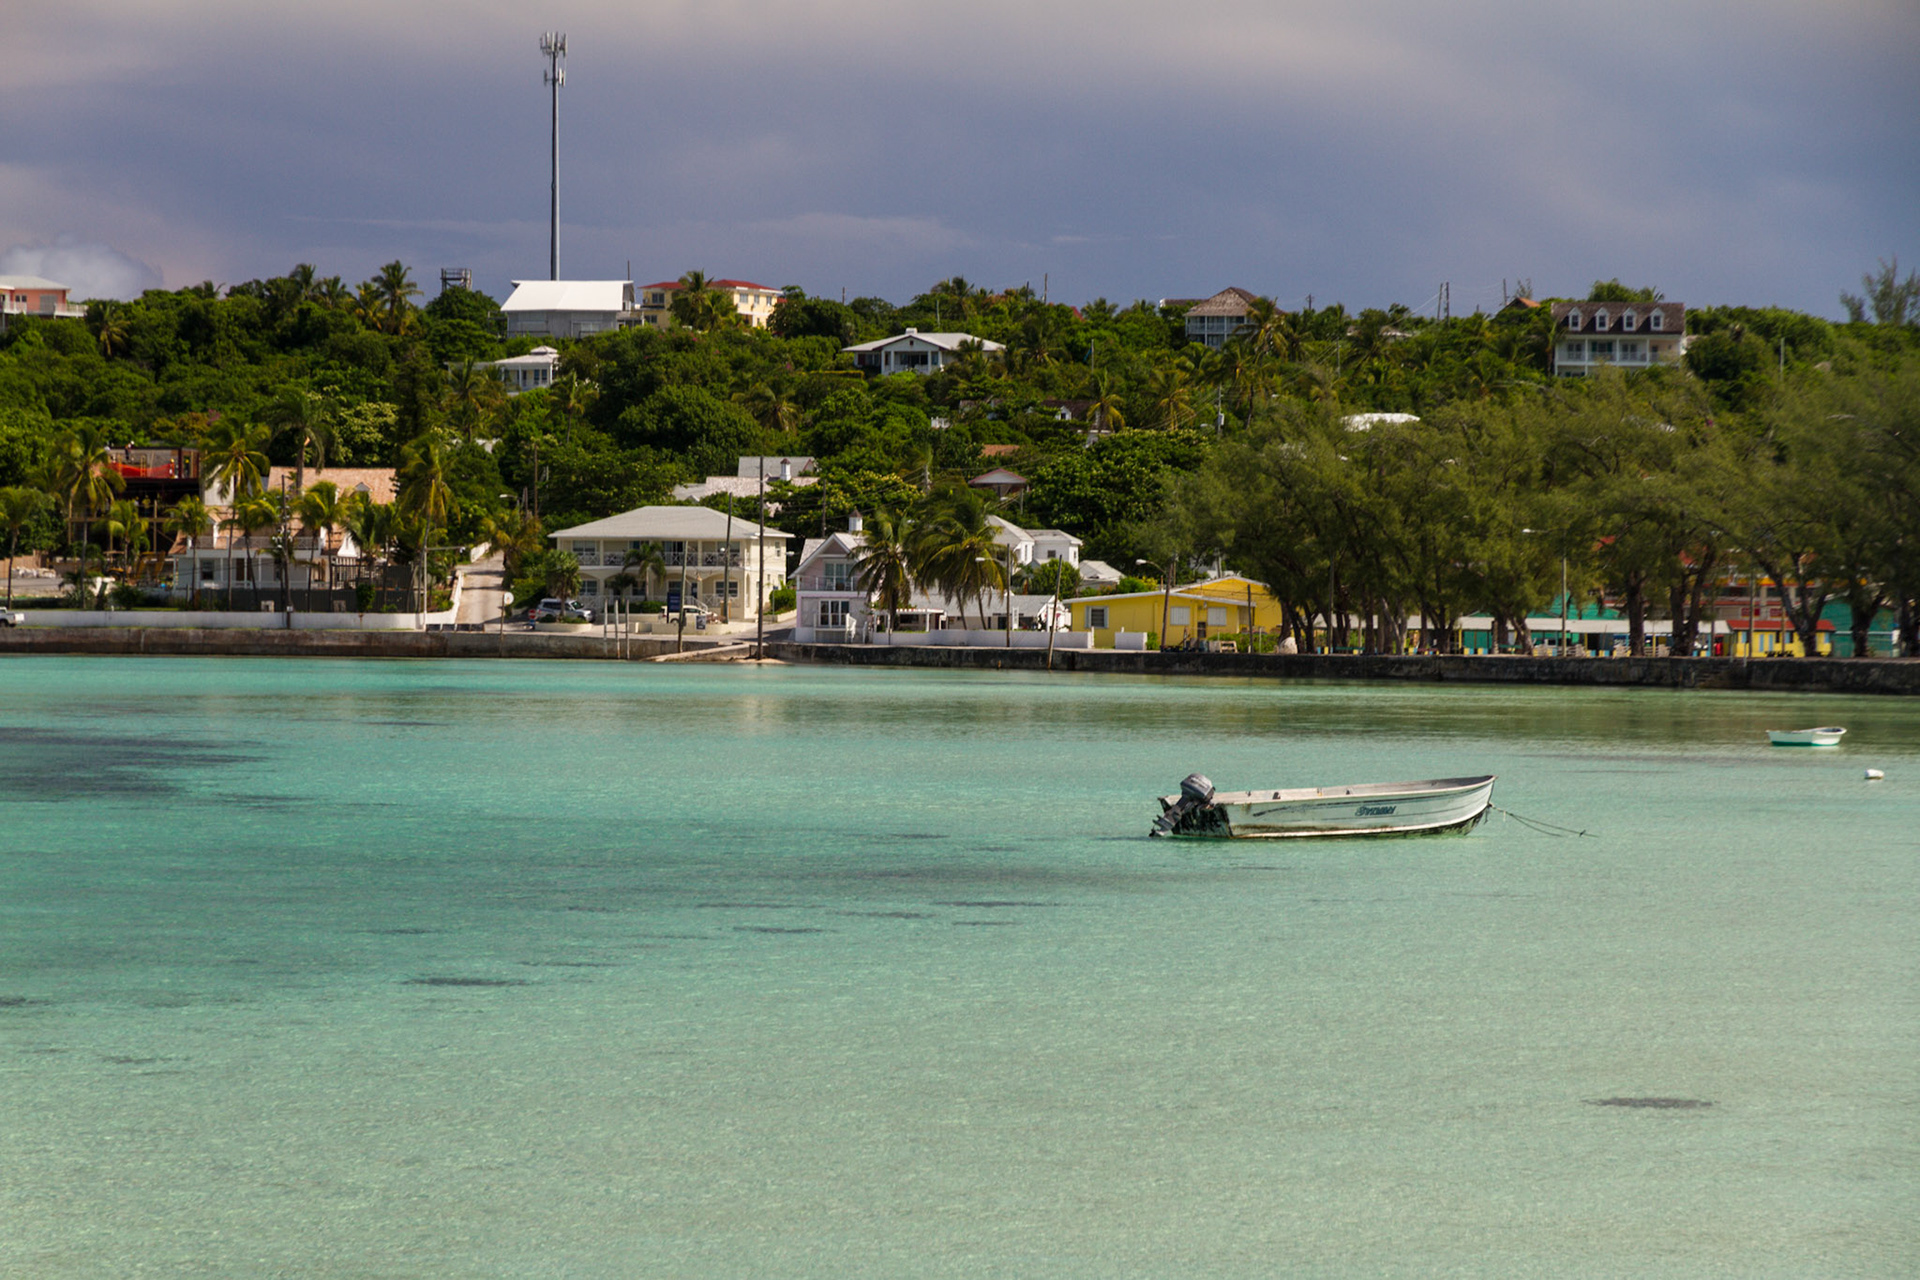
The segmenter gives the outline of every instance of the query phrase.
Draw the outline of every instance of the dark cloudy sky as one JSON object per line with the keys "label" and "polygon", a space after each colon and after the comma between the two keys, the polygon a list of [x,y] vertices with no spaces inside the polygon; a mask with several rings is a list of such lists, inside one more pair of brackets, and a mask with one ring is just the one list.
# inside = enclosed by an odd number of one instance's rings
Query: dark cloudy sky
{"label": "dark cloudy sky", "polygon": [[1837,293],[1888,254],[1920,264],[1920,10],[1917,0],[1682,0],[1561,3],[1040,0],[916,4],[855,0],[383,0],[262,3],[256,0],[0,0],[0,273],[34,270],[100,295],[276,274],[303,260],[355,282],[397,256],[428,280],[443,266],[468,265],[489,293],[547,273],[547,103],[536,40],[544,27],[569,34],[568,81],[561,94],[561,275],[669,279],[690,268],[828,295],[907,297],[954,273],[993,287],[1046,280],[1056,301],[1198,295],[1233,283],[1282,300],[1427,306],[1446,279],[1456,312],[1498,303],[1503,279],[1529,278],[1543,297],[1615,276],[1690,303],[1774,303],[1838,315]]}

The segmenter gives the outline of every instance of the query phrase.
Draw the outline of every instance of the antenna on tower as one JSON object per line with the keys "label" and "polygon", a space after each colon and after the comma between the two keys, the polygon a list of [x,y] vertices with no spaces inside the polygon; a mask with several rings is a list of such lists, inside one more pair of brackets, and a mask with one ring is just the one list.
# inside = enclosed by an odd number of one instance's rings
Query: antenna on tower
{"label": "antenna on tower", "polygon": [[563,33],[547,32],[541,37],[540,48],[548,64],[542,80],[550,87],[551,101],[551,151],[550,220],[550,279],[557,280],[557,115],[558,90],[565,83],[565,72],[561,64],[567,53],[567,36]]}

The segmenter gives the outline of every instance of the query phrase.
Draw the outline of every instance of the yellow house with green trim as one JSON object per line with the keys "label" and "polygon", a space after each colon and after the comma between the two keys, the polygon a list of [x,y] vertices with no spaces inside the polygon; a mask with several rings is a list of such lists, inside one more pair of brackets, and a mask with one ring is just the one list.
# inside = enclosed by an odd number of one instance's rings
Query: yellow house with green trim
{"label": "yellow house with green trim", "polygon": [[1175,587],[1170,593],[1164,590],[1082,597],[1069,600],[1073,631],[1092,631],[1095,648],[1113,648],[1118,631],[1161,634],[1165,622],[1161,645],[1177,644],[1185,640],[1247,633],[1249,626],[1261,632],[1277,633],[1284,623],[1281,606],[1262,584],[1239,575],[1225,576]]}

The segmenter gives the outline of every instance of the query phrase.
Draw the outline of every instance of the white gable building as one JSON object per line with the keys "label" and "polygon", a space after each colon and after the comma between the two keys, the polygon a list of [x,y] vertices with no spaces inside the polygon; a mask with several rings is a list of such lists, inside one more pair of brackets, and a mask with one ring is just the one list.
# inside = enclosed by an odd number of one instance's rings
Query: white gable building
{"label": "white gable building", "polygon": [[630,319],[634,309],[634,293],[631,281],[514,281],[514,291],[501,306],[506,319],[506,337],[539,336],[574,338],[614,330]]}
{"label": "white gable building", "polygon": [[922,333],[910,326],[903,334],[843,348],[843,352],[854,357],[856,367],[865,372],[887,375],[900,372],[928,374],[938,371],[958,358],[965,343],[977,343],[983,352],[1005,351],[1003,344],[956,332]]}

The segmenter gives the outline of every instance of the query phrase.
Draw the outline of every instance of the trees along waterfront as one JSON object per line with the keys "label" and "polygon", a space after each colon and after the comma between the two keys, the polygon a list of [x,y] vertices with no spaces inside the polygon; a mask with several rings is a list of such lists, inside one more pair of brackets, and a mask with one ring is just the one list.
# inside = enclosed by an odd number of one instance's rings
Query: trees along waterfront
{"label": "trees along waterfront", "polygon": [[[753,450],[814,455],[818,485],[769,491],[769,523],[812,536],[852,510],[911,505],[987,469],[982,444],[1016,445],[1010,463],[1031,481],[1020,520],[1063,527],[1087,540],[1087,556],[1131,565],[1158,523],[1172,521],[1195,553],[1271,580],[1297,635],[1342,640],[1345,621],[1358,619],[1361,645],[1393,647],[1399,609],[1444,622],[1483,610],[1521,647],[1523,619],[1557,595],[1560,542],[1578,593],[1605,588],[1644,647],[1647,620],[1668,615],[1682,650],[1728,570],[1776,574],[1797,628],[1817,624],[1821,597],[1844,600],[1865,629],[1878,602],[1917,640],[1911,394],[1920,336],[1897,263],[1868,278],[1854,324],[1768,308],[1692,307],[1685,367],[1575,382],[1550,378],[1554,331],[1545,306],[1439,321],[1404,309],[1254,303],[1245,329],[1218,352],[1186,343],[1181,309],[1095,300],[1076,312],[1018,288],[997,291],[949,278],[900,307],[872,297],[834,303],[789,290],[769,331],[728,321],[561,341],[561,383],[498,403],[479,362],[525,351],[535,340],[503,341],[490,298],[451,288],[422,309],[410,270],[396,261],[356,291],[310,264],[223,291],[210,283],[92,308],[86,323],[20,318],[0,340],[0,486],[32,483],[57,496],[72,542],[91,534],[114,498],[99,452],[108,443],[166,442],[204,448],[204,474],[231,472],[237,497],[270,465],[398,465],[410,443],[439,431],[447,502],[430,520],[408,507],[409,540],[474,539],[512,491],[568,524],[654,501]],[[1004,358],[974,348],[931,377],[861,378],[839,347],[911,326],[962,330],[1007,345]],[[1340,419],[1369,410],[1414,412],[1421,422],[1347,433]],[[330,404],[334,438],[299,428],[301,394]],[[93,466],[61,465],[71,441],[91,430]],[[1189,429],[1218,404],[1226,419],[1220,436]],[[1647,293],[1604,280],[1593,295],[1638,299]],[[235,436],[281,425],[237,447],[253,459],[234,468]],[[492,456],[464,441],[498,435]],[[22,541],[55,542],[36,524]]]}
{"label": "trees along waterfront", "polygon": [[0,525],[6,528],[9,540],[6,598],[6,607],[11,609],[13,602],[13,563],[18,554],[21,534],[30,527],[50,503],[50,499],[40,491],[22,486],[8,486],[0,489]]}

